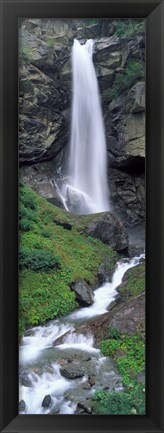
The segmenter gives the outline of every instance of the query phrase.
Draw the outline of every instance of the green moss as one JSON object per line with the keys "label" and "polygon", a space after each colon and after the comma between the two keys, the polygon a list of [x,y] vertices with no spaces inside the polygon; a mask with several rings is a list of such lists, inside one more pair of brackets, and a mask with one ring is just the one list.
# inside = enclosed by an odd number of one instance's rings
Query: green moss
{"label": "green moss", "polygon": [[[20,209],[19,213],[20,219],[20,294],[20,330],[22,335],[26,326],[39,324],[56,317],[60,315],[64,315],[77,307],[74,294],[70,289],[71,284],[78,279],[87,281],[91,285],[97,283],[97,271],[101,263],[105,263],[108,270],[114,269],[117,258],[116,253],[100,241],[87,236],[82,233],[90,220],[94,216],[77,216],[69,214],[63,210],[56,207],[48,202],[29,188],[24,187],[21,183],[20,188]],[[72,225],[72,230],[67,230],[63,227],[55,223],[55,221],[68,222]]]}

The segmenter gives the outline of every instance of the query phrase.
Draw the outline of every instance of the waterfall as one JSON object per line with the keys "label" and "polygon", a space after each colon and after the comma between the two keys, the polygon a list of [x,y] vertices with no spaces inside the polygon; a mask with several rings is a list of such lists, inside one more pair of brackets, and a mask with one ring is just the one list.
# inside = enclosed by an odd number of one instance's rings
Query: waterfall
{"label": "waterfall", "polygon": [[90,213],[101,212],[109,210],[107,178],[107,165],[106,146],[104,126],[97,79],[92,59],[93,41],[89,39],[83,46],[75,38],[72,51],[73,87],[72,113],[71,120],[71,135],[70,146],[69,167],[68,171],[69,177],[68,183],[63,185],[61,192],[62,199],[66,209],[72,212],[79,213]]}

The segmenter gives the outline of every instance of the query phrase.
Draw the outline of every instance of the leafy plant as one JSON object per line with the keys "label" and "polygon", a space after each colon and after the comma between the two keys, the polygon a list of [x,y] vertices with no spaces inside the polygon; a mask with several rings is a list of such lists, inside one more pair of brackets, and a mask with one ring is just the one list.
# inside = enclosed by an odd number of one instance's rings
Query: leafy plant
{"label": "leafy plant", "polygon": [[121,335],[120,331],[116,328],[110,328],[109,333],[109,338],[117,340],[120,339],[120,335]]}
{"label": "leafy plant", "polygon": [[19,253],[19,265],[20,269],[26,268],[28,269],[29,268],[35,271],[43,270],[46,271],[53,268],[53,269],[57,269],[59,266],[59,259],[49,251],[36,249],[31,251],[31,250],[25,247],[21,247]]}
{"label": "leafy plant", "polygon": [[145,413],[145,396],[144,389],[143,385],[138,385],[130,392],[112,392],[100,390],[96,391],[93,397],[93,406],[94,410],[97,414],[124,415],[136,414],[140,414],[140,415]]}

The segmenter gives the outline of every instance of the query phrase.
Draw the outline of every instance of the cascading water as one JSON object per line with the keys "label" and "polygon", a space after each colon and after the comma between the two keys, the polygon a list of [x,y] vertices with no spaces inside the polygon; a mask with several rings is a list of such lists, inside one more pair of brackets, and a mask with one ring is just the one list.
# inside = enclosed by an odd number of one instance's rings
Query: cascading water
{"label": "cascading water", "polygon": [[97,79],[92,59],[93,45],[94,41],[88,40],[83,46],[75,38],[72,50],[73,86],[72,117],[71,124],[71,140],[70,145],[69,172],[69,183],[63,185],[60,191],[60,195],[63,201],[66,210],[76,213],[90,213],[101,212],[109,210],[107,178],[106,146],[104,126]]}
{"label": "cascading water", "polygon": [[[125,272],[130,268],[139,264],[144,254],[129,261],[119,262],[116,269],[111,283],[107,282],[95,291],[94,302],[90,307],[79,309],[64,318],[57,319],[51,322],[46,326],[41,326],[34,328],[23,337],[20,349],[20,391],[19,395],[21,400],[25,402],[24,406],[20,409],[20,413],[31,414],[52,414],[56,413],[65,414],[71,414],[76,412],[78,400],[91,398],[96,389],[107,386],[118,391],[122,391],[121,377],[114,371],[114,367],[110,359],[102,356],[100,350],[94,347],[94,337],[89,333],[84,335],[76,332],[76,328],[87,319],[95,317],[105,313],[109,305],[117,294],[117,288],[120,283]],[[85,368],[81,376],[72,380],[62,376],[63,365],[68,369],[70,364],[68,361],[71,356],[72,362],[77,369],[78,363],[76,359],[81,359],[80,369]],[[88,376],[94,374],[96,373],[96,384],[88,389],[87,384]],[[51,403],[50,407],[42,405],[43,400],[46,395],[51,395]],[[59,337],[63,339],[58,342]]]}

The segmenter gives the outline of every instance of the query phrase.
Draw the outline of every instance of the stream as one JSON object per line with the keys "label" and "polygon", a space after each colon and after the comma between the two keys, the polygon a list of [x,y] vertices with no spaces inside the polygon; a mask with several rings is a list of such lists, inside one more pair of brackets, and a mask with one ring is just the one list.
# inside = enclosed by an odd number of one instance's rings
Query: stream
{"label": "stream", "polygon": [[[121,377],[116,370],[113,361],[109,358],[105,357],[101,354],[100,350],[94,347],[94,337],[89,333],[84,335],[74,332],[79,325],[84,324],[86,320],[95,318],[103,314],[108,311],[109,304],[114,300],[117,294],[117,287],[121,284],[124,273],[130,268],[135,266],[140,263],[144,255],[143,254],[130,260],[123,260],[118,262],[111,283],[106,282],[94,292],[94,302],[90,307],[80,308],[65,317],[54,320],[43,326],[38,326],[28,330],[22,339],[20,347],[19,358],[20,385],[19,398],[21,402],[19,409],[21,414],[71,414],[78,413],[79,408],[83,408],[86,413],[91,413],[90,405],[91,399],[96,389],[100,388],[105,389],[119,391],[123,390],[121,381]],[[56,345],[55,342],[63,335],[62,342]]]}

